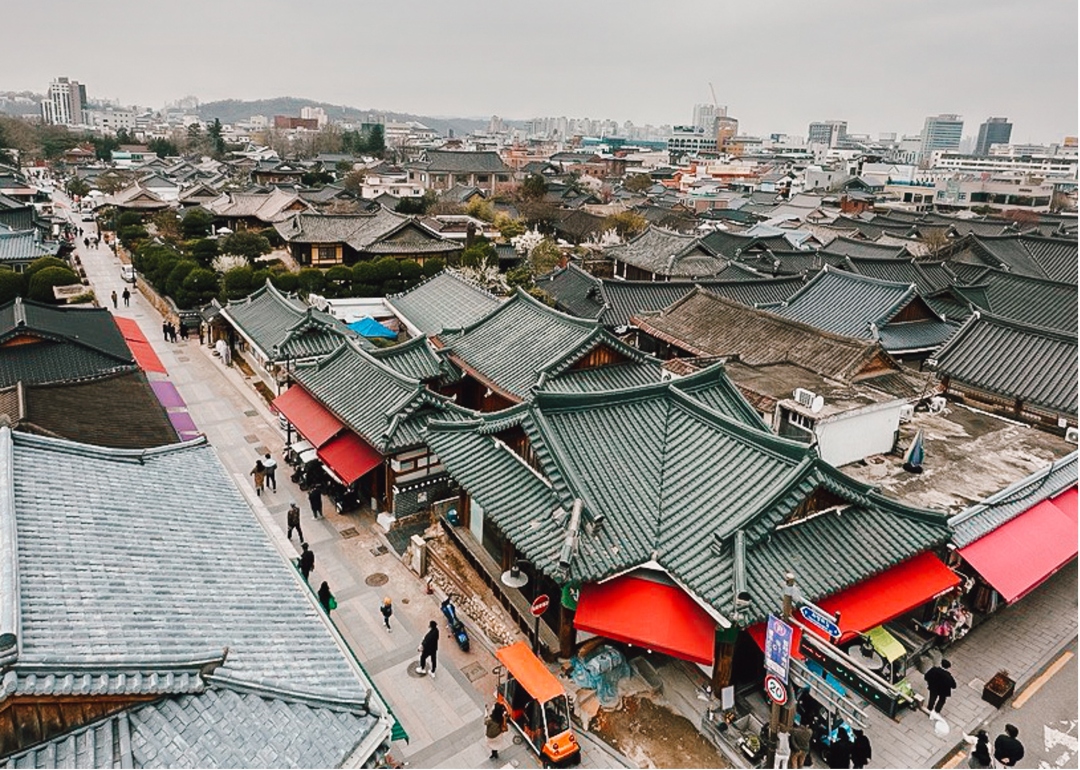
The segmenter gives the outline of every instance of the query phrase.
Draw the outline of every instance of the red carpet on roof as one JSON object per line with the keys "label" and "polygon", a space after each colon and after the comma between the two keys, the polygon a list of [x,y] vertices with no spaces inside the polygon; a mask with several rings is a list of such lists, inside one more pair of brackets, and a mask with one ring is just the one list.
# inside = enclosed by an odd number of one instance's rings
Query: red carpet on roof
{"label": "red carpet on roof", "polygon": [[147,339],[134,319],[113,315],[114,320],[140,368],[145,372],[167,373],[166,369],[150,345]]}

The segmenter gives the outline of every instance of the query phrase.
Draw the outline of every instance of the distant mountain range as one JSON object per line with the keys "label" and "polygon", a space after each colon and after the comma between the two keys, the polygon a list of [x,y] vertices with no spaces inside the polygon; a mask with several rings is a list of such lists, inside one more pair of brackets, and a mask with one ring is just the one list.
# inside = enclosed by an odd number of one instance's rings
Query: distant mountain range
{"label": "distant mountain range", "polygon": [[[368,110],[293,97],[279,97],[274,99],[251,100],[224,100],[200,104],[196,112],[203,121],[210,121],[217,117],[222,123],[233,123],[246,120],[255,115],[262,115],[271,119],[276,115],[299,116],[302,107],[321,107],[332,121],[368,122],[381,119],[392,122],[417,121],[445,136],[452,130],[455,136],[462,136],[473,131],[487,129],[489,118],[434,117],[379,110]],[[45,95],[28,92],[0,92],[0,114],[19,115],[40,115],[40,103]],[[521,125],[520,121],[505,121],[509,126]]]}

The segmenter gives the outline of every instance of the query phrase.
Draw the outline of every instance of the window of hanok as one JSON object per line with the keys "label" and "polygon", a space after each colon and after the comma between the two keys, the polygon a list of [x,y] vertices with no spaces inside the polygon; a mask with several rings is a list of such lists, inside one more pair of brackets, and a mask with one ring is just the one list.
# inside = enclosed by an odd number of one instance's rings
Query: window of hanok
{"label": "window of hanok", "polygon": [[337,259],[337,247],[333,245],[317,245],[314,250],[314,258],[313,262],[316,264],[329,263],[336,263]]}

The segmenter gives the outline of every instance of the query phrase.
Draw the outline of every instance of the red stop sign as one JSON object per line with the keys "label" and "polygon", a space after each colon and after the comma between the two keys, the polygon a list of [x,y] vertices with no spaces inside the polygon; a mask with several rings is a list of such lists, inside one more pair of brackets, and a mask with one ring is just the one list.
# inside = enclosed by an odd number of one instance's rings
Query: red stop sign
{"label": "red stop sign", "polygon": [[540,595],[532,603],[530,610],[534,616],[539,617],[546,611],[549,606],[550,601],[548,595]]}

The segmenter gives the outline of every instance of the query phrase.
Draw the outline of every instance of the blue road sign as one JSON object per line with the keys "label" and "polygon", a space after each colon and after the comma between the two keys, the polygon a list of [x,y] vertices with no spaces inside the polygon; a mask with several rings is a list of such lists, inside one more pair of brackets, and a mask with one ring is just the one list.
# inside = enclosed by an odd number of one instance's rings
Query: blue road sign
{"label": "blue road sign", "polygon": [[767,672],[773,674],[786,684],[789,666],[793,631],[792,627],[775,616],[769,615],[767,624],[765,642],[765,664]]}
{"label": "blue road sign", "polygon": [[806,621],[825,632],[831,638],[835,638],[841,636],[841,629],[833,619],[829,615],[819,608],[811,605],[803,605],[799,607],[799,612]]}

